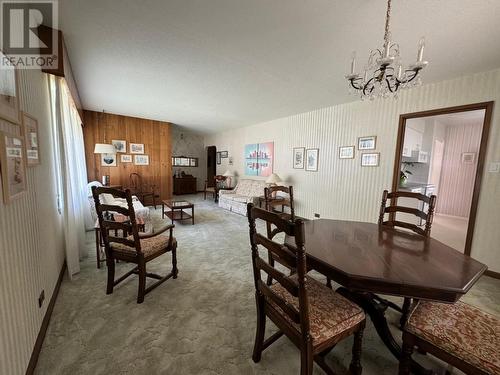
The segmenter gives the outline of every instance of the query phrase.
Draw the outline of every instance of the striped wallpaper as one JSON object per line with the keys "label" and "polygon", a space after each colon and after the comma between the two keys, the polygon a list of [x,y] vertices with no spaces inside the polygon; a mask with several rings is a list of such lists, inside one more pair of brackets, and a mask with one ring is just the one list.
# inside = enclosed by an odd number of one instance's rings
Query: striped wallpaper
{"label": "striped wallpaper", "polygon": [[[21,198],[5,206],[0,191],[0,374],[11,375],[24,374],[28,364],[40,326],[64,260],[63,241],[60,218],[57,209],[54,181],[54,171],[52,159],[52,142],[50,109],[47,76],[37,70],[20,71],[20,85],[21,109],[38,119],[41,165],[27,169],[28,193]],[[19,126],[0,121],[0,130],[10,132],[19,135]],[[45,301],[41,309],[38,306],[38,296],[43,288],[45,292]]]}
{"label": "striped wallpaper", "polygon": [[[234,166],[228,166],[228,159],[222,159],[222,164],[218,166],[218,174],[228,169],[234,170],[239,177],[243,177],[243,147],[248,143],[275,141],[275,161],[274,170],[285,182],[293,185],[298,215],[311,218],[317,212],[324,218],[338,218],[365,221],[376,221],[382,190],[391,188],[399,114],[479,102],[500,100],[500,69],[437,83],[424,85],[418,88],[402,92],[398,99],[376,100],[372,102],[356,102],[324,108],[251,126],[226,131],[205,137],[205,146],[216,145],[219,150],[227,150],[234,159]],[[484,172],[477,222],[472,248],[472,255],[489,266],[492,271],[500,272],[500,235],[497,226],[500,221],[500,174]],[[357,137],[377,135],[376,151],[381,153],[379,168],[361,167],[360,154],[356,147],[355,160],[338,160],[339,146],[356,145]],[[292,151],[293,147],[319,148],[319,172],[292,169]],[[500,117],[497,103],[493,116],[486,162],[500,161]]]}

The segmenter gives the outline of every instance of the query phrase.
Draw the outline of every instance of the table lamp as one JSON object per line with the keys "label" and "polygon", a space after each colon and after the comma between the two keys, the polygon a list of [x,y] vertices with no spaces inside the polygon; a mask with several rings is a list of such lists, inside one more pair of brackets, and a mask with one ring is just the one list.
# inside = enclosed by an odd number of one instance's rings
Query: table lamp
{"label": "table lamp", "polygon": [[282,181],[282,180],[276,173],[272,173],[266,180],[265,182],[269,184],[271,184],[278,185],[276,184]]}
{"label": "table lamp", "polygon": [[226,172],[222,175],[227,178],[228,182],[227,183],[227,187],[231,187],[231,179],[234,175],[233,173],[228,170],[226,170]]}

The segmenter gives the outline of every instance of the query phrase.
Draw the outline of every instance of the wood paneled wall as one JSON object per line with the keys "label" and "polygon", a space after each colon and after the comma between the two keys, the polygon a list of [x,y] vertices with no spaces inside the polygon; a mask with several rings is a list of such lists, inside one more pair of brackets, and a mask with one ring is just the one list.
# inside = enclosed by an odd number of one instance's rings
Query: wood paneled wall
{"label": "wood paneled wall", "polygon": [[[170,199],[172,192],[171,141],[171,123],[85,110],[83,115],[85,148],[87,168],[87,173],[89,181],[97,180],[102,182],[102,176],[110,174],[110,184],[115,185],[121,185],[125,188],[129,186],[129,175],[134,172],[140,174],[145,184],[153,184],[157,187],[157,191],[162,199]],[[138,166],[133,163],[121,163],[120,158],[121,154],[117,154],[117,167],[101,166],[101,154],[94,154],[94,147],[96,143],[111,143],[112,140],[125,140],[127,144],[127,154],[130,154],[129,143],[143,143],[145,148],[145,154],[149,156],[149,166]]]}

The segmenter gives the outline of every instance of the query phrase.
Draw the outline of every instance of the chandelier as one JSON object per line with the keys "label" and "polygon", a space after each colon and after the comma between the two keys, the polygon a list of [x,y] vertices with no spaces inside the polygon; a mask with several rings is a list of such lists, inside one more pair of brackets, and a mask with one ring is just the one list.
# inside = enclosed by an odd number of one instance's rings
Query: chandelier
{"label": "chandelier", "polygon": [[409,88],[415,86],[421,85],[421,76],[420,71],[429,63],[423,60],[423,54],[425,42],[424,38],[421,38],[418,44],[417,62],[404,69],[401,61],[399,45],[391,41],[391,34],[389,28],[390,22],[391,0],[388,0],[385,26],[384,43],[382,49],[371,50],[367,64],[364,68],[364,74],[362,78],[356,71],[356,57],[355,52],[353,52],[351,64],[351,72],[344,77],[349,81],[349,92],[359,94],[362,100],[367,98],[372,100],[377,97],[381,97],[385,98],[390,96],[397,97],[397,93],[400,88]]}

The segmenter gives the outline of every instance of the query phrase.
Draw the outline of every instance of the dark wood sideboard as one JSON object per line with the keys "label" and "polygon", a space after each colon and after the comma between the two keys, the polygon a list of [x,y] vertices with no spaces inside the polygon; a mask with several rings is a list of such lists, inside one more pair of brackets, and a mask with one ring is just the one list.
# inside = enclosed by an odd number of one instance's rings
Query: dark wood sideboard
{"label": "dark wood sideboard", "polygon": [[196,194],[197,192],[197,179],[194,177],[189,177],[185,176],[187,177],[178,177],[180,178],[174,177],[173,180],[173,194],[175,195],[190,194]]}

